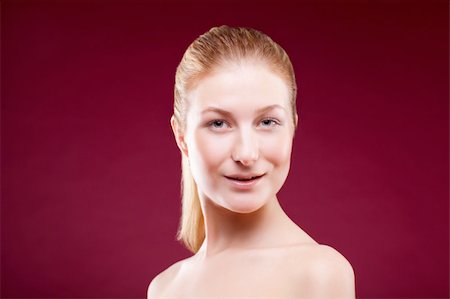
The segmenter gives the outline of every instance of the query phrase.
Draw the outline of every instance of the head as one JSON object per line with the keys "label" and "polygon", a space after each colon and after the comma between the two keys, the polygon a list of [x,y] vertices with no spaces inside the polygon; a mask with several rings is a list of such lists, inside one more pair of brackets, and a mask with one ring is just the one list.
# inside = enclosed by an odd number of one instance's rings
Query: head
{"label": "head", "polygon": [[196,252],[205,238],[204,223],[200,199],[209,201],[218,207],[237,213],[250,213],[259,209],[274,198],[286,179],[289,170],[292,141],[297,124],[296,101],[296,83],[292,65],[285,51],[265,34],[251,28],[233,28],[226,26],[213,28],[195,40],[187,49],[177,69],[174,96],[174,113],[171,123],[182,157],[182,215],[178,237],[191,251]]}

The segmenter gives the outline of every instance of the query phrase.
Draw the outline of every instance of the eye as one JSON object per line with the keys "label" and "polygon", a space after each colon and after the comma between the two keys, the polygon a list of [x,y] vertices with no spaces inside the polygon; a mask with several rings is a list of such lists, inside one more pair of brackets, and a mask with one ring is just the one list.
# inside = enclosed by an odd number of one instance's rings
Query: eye
{"label": "eye", "polygon": [[281,124],[276,120],[271,118],[266,118],[268,119],[264,119],[261,121],[261,125],[264,127],[272,127],[276,125],[277,125]]}
{"label": "eye", "polygon": [[208,127],[210,127],[214,129],[221,129],[229,127],[227,123],[223,120],[213,120],[208,123]]}

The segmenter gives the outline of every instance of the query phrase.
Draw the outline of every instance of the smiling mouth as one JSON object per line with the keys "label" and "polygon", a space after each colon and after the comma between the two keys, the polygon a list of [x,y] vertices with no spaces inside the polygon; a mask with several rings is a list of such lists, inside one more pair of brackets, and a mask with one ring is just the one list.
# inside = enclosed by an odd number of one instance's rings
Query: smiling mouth
{"label": "smiling mouth", "polygon": [[253,180],[261,178],[261,177],[265,175],[263,173],[263,175],[248,177],[236,177],[224,176],[228,179],[234,180],[237,181],[246,182],[253,181]]}

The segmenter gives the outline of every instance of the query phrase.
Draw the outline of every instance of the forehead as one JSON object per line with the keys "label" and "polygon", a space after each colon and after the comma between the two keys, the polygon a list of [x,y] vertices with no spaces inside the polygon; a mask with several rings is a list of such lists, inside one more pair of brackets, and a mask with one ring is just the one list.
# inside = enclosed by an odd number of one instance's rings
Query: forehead
{"label": "forehead", "polygon": [[272,105],[279,105],[288,110],[290,105],[289,102],[289,90],[287,85],[281,77],[273,72],[267,67],[263,65],[246,63],[237,65],[223,66],[217,69],[212,73],[202,78],[189,94],[190,110],[196,112],[206,108],[212,106],[231,111],[240,111],[248,109],[256,110],[261,107]]}

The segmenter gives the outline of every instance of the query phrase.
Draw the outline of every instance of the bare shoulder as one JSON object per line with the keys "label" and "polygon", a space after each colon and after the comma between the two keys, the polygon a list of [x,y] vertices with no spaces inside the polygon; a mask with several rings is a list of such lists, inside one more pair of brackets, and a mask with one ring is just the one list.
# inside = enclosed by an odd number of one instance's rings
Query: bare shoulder
{"label": "bare shoulder", "polygon": [[157,276],[153,278],[148,287],[147,294],[147,299],[160,298],[162,294],[169,284],[169,283],[175,279],[181,267],[185,260],[182,260],[175,263],[162,272],[157,275]]}
{"label": "bare shoulder", "polygon": [[354,277],[353,268],[349,261],[338,251],[332,247],[327,245],[318,245],[313,251],[311,255],[311,264],[313,272],[318,272],[322,274],[328,273],[333,274],[333,273],[343,275]]}
{"label": "bare shoulder", "polygon": [[307,245],[306,247],[296,250],[293,254],[294,263],[300,265],[305,265],[302,267],[297,267],[302,270],[294,272],[292,278],[301,281],[308,281],[308,297],[315,298],[355,298],[355,277],[353,268],[348,260],[339,252],[331,246],[316,244],[314,245]]}

